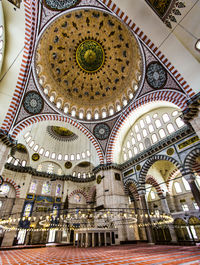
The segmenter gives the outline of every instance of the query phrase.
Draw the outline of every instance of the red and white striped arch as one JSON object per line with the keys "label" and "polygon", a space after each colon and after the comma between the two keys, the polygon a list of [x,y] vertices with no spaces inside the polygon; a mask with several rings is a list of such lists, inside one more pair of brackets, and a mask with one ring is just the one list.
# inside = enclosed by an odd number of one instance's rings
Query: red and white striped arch
{"label": "red and white striped arch", "polygon": [[20,190],[18,186],[15,182],[15,181],[9,178],[5,178],[4,181],[4,183],[8,183],[12,185],[15,190],[16,194],[16,198],[19,198],[20,196]]}
{"label": "red and white striped arch", "polygon": [[11,136],[15,139],[21,131],[30,126],[33,124],[38,123],[44,121],[58,121],[67,123],[75,127],[85,134],[90,141],[92,143],[96,150],[99,158],[99,162],[101,165],[104,161],[103,152],[98,142],[90,132],[90,131],[77,122],[68,117],[66,117],[56,114],[42,114],[38,115],[30,117],[16,125],[13,130],[11,134]]}
{"label": "red and white striped arch", "polygon": [[113,161],[116,144],[118,142],[118,138],[123,127],[127,121],[129,117],[135,110],[144,105],[151,102],[169,102],[174,104],[182,110],[184,110],[187,106],[187,100],[188,100],[187,96],[177,91],[156,91],[145,96],[132,103],[120,117],[116,123],[111,133],[109,140],[108,147],[107,146],[106,161],[109,163],[115,162]]}
{"label": "red and white striped arch", "polygon": [[8,132],[11,126],[17,111],[24,90],[28,75],[29,69],[31,62],[32,58],[32,54],[34,46],[35,37],[37,21],[37,15],[38,13],[37,6],[40,2],[36,0],[25,0],[27,1],[23,1],[24,5],[25,15],[25,31],[24,48],[23,57],[17,82],[15,90],[8,110],[7,114],[1,127],[4,130]]}
{"label": "red and white striped arch", "polygon": [[99,0],[99,1],[104,3],[104,5],[117,15],[120,19],[124,21],[125,24],[129,26],[138,37],[138,38],[142,40],[153,53],[155,55],[159,58],[159,59],[165,66],[184,90],[189,97],[192,97],[195,93],[192,89],[187,83],[181,75],[174,67],[170,61],[169,63],[169,61],[155,45],[144,33],[125,13],[114,3],[110,0]]}

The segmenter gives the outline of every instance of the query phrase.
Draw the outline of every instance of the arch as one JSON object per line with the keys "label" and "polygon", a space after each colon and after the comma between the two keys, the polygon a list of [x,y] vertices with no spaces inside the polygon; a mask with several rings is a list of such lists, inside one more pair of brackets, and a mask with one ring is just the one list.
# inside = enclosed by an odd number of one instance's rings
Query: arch
{"label": "arch", "polygon": [[24,0],[25,22],[25,32],[24,49],[22,61],[18,78],[16,86],[7,114],[1,127],[4,130],[8,132],[12,125],[12,123],[16,114],[25,86],[28,76],[28,74],[32,58],[31,59],[31,54],[33,51],[34,47],[35,33],[37,25],[36,20],[37,22],[37,15],[38,1],[34,0],[26,0],[25,2]]}
{"label": "arch", "polygon": [[176,168],[177,169],[175,169],[170,173],[166,183],[167,187],[168,190],[171,195],[172,193],[173,180],[177,178],[176,177],[180,174],[181,174],[180,170]]}
{"label": "arch", "polygon": [[193,174],[195,170],[199,175],[200,173],[200,163],[199,165],[196,161],[196,158],[200,156],[200,148],[196,148],[194,149],[190,152],[189,153],[186,157],[184,163],[185,175],[189,174]]}
{"label": "arch", "polygon": [[38,123],[42,121],[58,121],[68,123],[73,126],[80,130],[81,132],[85,134],[90,141],[94,146],[97,152],[99,159],[100,164],[102,164],[104,161],[103,156],[103,152],[101,147],[97,140],[94,137],[90,132],[89,130],[85,128],[85,127],[74,120],[68,117],[62,116],[58,114],[38,114],[40,115],[33,116],[26,119],[21,122],[14,127],[12,131],[11,136],[15,139],[20,132],[27,127],[33,124]]}
{"label": "arch", "polygon": [[151,185],[155,188],[157,192],[159,197],[162,197],[163,195],[163,193],[160,186],[159,185],[157,181],[153,176],[149,175],[147,175],[146,179],[146,183]]}
{"label": "arch", "polygon": [[128,195],[130,190],[130,192],[131,192],[136,200],[137,201],[139,201],[139,195],[137,187],[137,185],[136,181],[132,180],[134,179],[131,179],[127,180],[124,184],[124,189],[126,194]]}
{"label": "arch", "polygon": [[72,196],[79,193],[82,194],[86,201],[87,204],[88,200],[88,196],[85,191],[81,190],[82,189],[79,189],[72,191],[69,196],[68,198],[68,202]]}
{"label": "arch", "polygon": [[7,178],[4,179],[4,184],[6,182],[12,185],[15,190],[16,194],[16,198],[19,198],[20,196],[20,189],[14,180]]}
{"label": "arch", "polygon": [[191,98],[195,93],[192,89],[187,83],[181,75],[169,61],[155,45],[145,34],[125,13],[111,0],[101,0],[105,5],[108,8],[113,11],[116,15],[118,17],[136,34],[139,39],[143,41],[152,52],[163,64],[168,70],[174,78],[184,90],[187,94]]}
{"label": "arch", "polygon": [[183,176],[183,169],[179,162],[173,158],[165,155],[155,155],[151,157],[150,157],[144,164],[140,172],[139,181],[142,190],[143,189],[144,189],[145,182],[147,174],[147,173],[150,168],[154,163],[155,162],[159,160],[164,160],[168,161],[172,163],[179,169]]}
{"label": "arch", "polygon": [[152,102],[169,102],[174,104],[180,108],[182,110],[184,110],[187,106],[187,97],[183,94],[179,92],[175,91],[163,91],[159,91],[153,92],[140,98],[131,104],[122,114],[119,118],[114,127],[111,133],[108,144],[107,148],[106,157],[107,162],[110,163],[114,162],[113,159],[114,152],[115,146],[118,140],[118,136],[119,136],[122,129],[125,124],[130,116],[134,111],[140,107]]}
{"label": "arch", "polygon": [[94,187],[91,187],[88,193],[88,201],[89,203],[94,202],[94,196],[96,192],[96,186],[92,186]]}

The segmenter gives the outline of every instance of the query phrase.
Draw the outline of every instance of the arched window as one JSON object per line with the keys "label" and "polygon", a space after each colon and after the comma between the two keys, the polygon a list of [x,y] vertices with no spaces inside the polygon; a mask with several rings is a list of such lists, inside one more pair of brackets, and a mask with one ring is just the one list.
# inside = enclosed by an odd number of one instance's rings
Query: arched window
{"label": "arched window", "polygon": [[156,128],[158,128],[162,126],[160,120],[158,118],[155,122]]}
{"label": "arched window", "polygon": [[61,184],[57,184],[56,188],[56,192],[55,196],[58,197],[62,196],[61,195]]}
{"label": "arched window", "polygon": [[54,153],[52,153],[51,156],[52,159],[55,159],[56,158],[56,154]]}
{"label": "arched window", "polygon": [[22,166],[25,167],[27,162],[24,160],[22,162]]}
{"label": "arched window", "polygon": [[135,132],[138,133],[139,131],[139,129],[138,125],[135,125]]}
{"label": "arched window", "polygon": [[150,133],[154,132],[154,128],[152,124],[150,124],[149,127],[149,131]]}
{"label": "arched window", "polygon": [[132,151],[130,149],[128,152],[129,158],[132,158]]}
{"label": "arched window", "polygon": [[163,122],[166,123],[170,121],[169,115],[166,113],[162,115]]}
{"label": "arched window", "polygon": [[141,136],[138,132],[137,136],[137,140],[140,141],[141,141]]}
{"label": "arched window", "polygon": [[82,152],[82,158],[85,159],[86,157],[86,156],[85,152]]}
{"label": "arched window", "polygon": [[26,217],[30,217],[32,208],[32,204],[29,203],[25,205],[24,213],[23,216]]}
{"label": "arched window", "polygon": [[68,154],[66,154],[64,158],[64,159],[66,162],[69,158]]}
{"label": "arched window", "polygon": [[178,182],[174,182],[174,186],[176,193],[182,193],[182,190],[180,184]]}
{"label": "arched window", "polygon": [[45,157],[49,157],[50,152],[48,151],[45,152]]}
{"label": "arched window", "polygon": [[150,192],[151,198],[152,200],[156,199],[155,192],[153,191]]}
{"label": "arched window", "polygon": [[76,155],[76,159],[79,160],[81,159],[81,157],[79,153]]}
{"label": "arched window", "polygon": [[74,161],[75,157],[75,155],[73,154],[71,154],[71,161]]}
{"label": "arched window", "polygon": [[127,156],[125,152],[124,154],[124,161],[128,160],[127,159]]}
{"label": "arched window", "polygon": [[0,188],[0,195],[7,195],[9,193],[10,189],[10,185],[6,183],[5,183],[1,185]]}
{"label": "arched window", "polygon": [[45,195],[49,195],[51,192],[51,183],[48,181],[47,181],[43,183],[42,190],[42,194]]}
{"label": "arched window", "polygon": [[44,148],[41,148],[39,152],[39,153],[41,156],[44,152]]}
{"label": "arched window", "polygon": [[36,152],[37,152],[39,147],[40,146],[36,144],[34,148],[32,149]]}
{"label": "arched window", "polygon": [[152,134],[152,139],[153,143],[156,143],[158,141],[157,136],[156,134]]}
{"label": "arched window", "polygon": [[179,128],[183,126],[184,126],[185,123],[183,121],[179,116],[176,120],[176,123]]}
{"label": "arched window", "polygon": [[135,156],[138,152],[138,151],[137,147],[134,147],[133,151],[134,149],[134,151]]}
{"label": "arched window", "polygon": [[36,194],[37,186],[37,181],[35,180],[34,179],[31,183],[30,187],[29,192],[34,194],[35,192]]}
{"label": "arched window", "polygon": [[127,141],[127,148],[130,148],[130,143],[131,142]]}
{"label": "arched window", "polygon": [[144,146],[143,143],[140,143],[139,146],[140,151],[143,151],[144,150]]}
{"label": "arched window", "polygon": [[183,177],[182,180],[186,191],[190,191],[191,189],[189,184],[187,180]]}
{"label": "arched window", "polygon": [[136,142],[134,137],[133,136],[131,140],[132,144],[133,146]]}
{"label": "arched window", "polygon": [[164,129],[160,129],[159,132],[160,137],[163,138],[166,136]]}
{"label": "arched window", "polygon": [[146,117],[146,123],[149,124],[151,123],[151,119],[149,115],[147,116]]}
{"label": "arched window", "polygon": [[146,137],[147,135],[147,130],[145,129],[143,129],[143,137]]}
{"label": "arched window", "polygon": [[32,148],[34,144],[34,141],[32,140],[29,145],[30,148]]}
{"label": "arched window", "polygon": [[140,120],[140,124],[141,128],[144,128],[145,126],[144,121],[142,120]]}
{"label": "arched window", "polygon": [[61,161],[62,159],[62,154],[59,154],[58,156],[58,160]]}
{"label": "arched window", "polygon": [[174,127],[171,123],[167,125],[167,129],[169,133],[173,133],[175,131]]}
{"label": "arched window", "polygon": [[173,112],[172,115],[174,117],[178,115],[178,111],[177,110]]}

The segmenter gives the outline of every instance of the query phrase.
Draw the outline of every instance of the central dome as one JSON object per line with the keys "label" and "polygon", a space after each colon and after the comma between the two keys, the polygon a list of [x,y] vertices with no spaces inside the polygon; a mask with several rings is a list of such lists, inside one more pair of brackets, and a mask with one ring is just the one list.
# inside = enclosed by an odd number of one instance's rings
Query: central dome
{"label": "central dome", "polygon": [[[131,31],[117,18],[108,13],[98,9],[81,9],[68,12],[64,12],[56,17],[45,27],[40,35],[36,48],[35,58],[36,80],[39,86],[49,98],[60,110],[75,117],[80,117],[80,112],[82,112],[82,119],[96,119],[110,115],[114,115],[118,111],[124,107],[134,96],[135,92],[139,85],[142,74],[142,61],[140,49],[137,41]],[[95,116],[96,112],[99,115]]]}
{"label": "central dome", "polygon": [[79,66],[82,70],[86,72],[93,73],[97,71],[103,66],[105,58],[105,56],[103,48],[97,41],[91,40],[86,40],[82,42],[81,42],[78,47],[76,51],[76,60]]}

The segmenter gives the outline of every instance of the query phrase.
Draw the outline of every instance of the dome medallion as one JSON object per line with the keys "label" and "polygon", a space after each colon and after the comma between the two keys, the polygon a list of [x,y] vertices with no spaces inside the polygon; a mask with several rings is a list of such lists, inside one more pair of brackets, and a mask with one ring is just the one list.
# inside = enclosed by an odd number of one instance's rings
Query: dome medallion
{"label": "dome medallion", "polygon": [[101,44],[94,40],[85,40],[79,44],[76,50],[76,61],[80,68],[84,71],[89,73],[93,73],[96,72],[101,69],[104,63],[105,59],[105,55],[103,47],[102,48]]}

